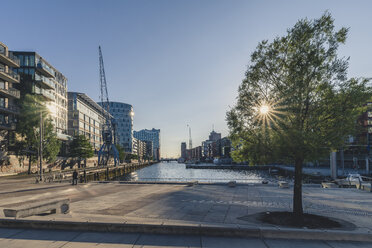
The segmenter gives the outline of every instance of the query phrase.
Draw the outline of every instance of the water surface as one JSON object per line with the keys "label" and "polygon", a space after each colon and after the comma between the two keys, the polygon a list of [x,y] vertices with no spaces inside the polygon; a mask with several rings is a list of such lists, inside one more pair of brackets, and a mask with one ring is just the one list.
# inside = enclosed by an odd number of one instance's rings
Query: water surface
{"label": "water surface", "polygon": [[261,171],[241,170],[243,171],[234,170],[218,169],[218,165],[215,169],[186,169],[185,164],[180,164],[176,162],[161,162],[138,170],[120,178],[120,180],[131,181],[157,181],[174,182],[178,181],[180,182],[196,180],[203,182],[227,182],[233,180],[242,183],[260,183],[264,180],[273,181],[274,179],[265,171]]}

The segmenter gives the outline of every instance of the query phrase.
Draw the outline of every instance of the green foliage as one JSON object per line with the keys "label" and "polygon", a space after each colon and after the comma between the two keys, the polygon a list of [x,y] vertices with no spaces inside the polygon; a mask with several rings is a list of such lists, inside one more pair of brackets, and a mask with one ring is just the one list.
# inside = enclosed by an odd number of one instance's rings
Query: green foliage
{"label": "green foliage", "polygon": [[119,144],[116,144],[116,147],[119,153],[119,159],[121,162],[125,160],[126,156],[126,154],[123,147]]}
{"label": "green foliage", "polygon": [[134,159],[134,160],[138,159],[138,155],[136,154],[127,154],[126,159],[129,160]]}
{"label": "green foliage", "polygon": [[83,135],[77,135],[79,136],[75,136],[69,146],[70,154],[71,157],[82,159],[86,159],[94,156],[94,151],[92,146],[87,138]]}
{"label": "green foliage", "polygon": [[[288,30],[287,35],[276,38],[273,42],[263,41],[259,44],[251,57],[251,64],[246,72],[246,76],[239,88],[239,94],[237,104],[227,114],[227,120],[233,144],[237,148],[232,154],[233,158],[238,160],[249,160],[255,163],[266,163],[281,160],[285,161],[310,160],[328,154],[331,150],[340,148],[348,135],[357,133],[357,118],[365,109],[364,105],[371,94],[371,90],[367,85],[368,79],[347,79],[348,59],[338,58],[337,53],[338,46],[346,41],[348,29],[344,28],[334,32],[333,19],[329,13],[325,13],[321,18],[310,21],[306,19],[299,20],[294,27]],[[271,111],[265,116],[260,114],[258,110],[261,104],[267,104],[271,106]]]}
{"label": "green foliage", "polygon": [[[343,146],[348,135],[356,134],[358,125],[357,119],[366,109],[364,105],[371,96],[371,89],[367,84],[368,80],[361,78],[347,79],[348,59],[337,57],[337,48],[346,41],[348,29],[342,28],[335,32],[334,21],[329,13],[325,13],[321,18],[310,21],[306,19],[299,20],[294,27],[288,30],[285,36],[276,38],[270,43],[266,40],[261,42],[251,56],[251,64],[245,74],[245,78],[239,88],[239,93],[237,103],[227,114],[227,121],[230,131],[231,140],[236,149],[232,154],[233,158],[237,160],[250,160],[250,163],[290,162],[295,164],[295,176],[293,206],[293,212],[299,217],[303,215],[302,200],[302,165],[304,161],[311,160],[328,155],[330,151],[337,149]],[[262,106],[266,106],[267,112],[260,111]]]}
{"label": "green foliage", "polygon": [[40,120],[42,114],[43,124],[43,158],[50,162],[55,160],[59,152],[61,144],[56,135],[52,120],[46,107],[44,102],[37,96],[27,94],[20,101],[21,111],[18,120],[16,132],[21,137],[16,142],[15,148],[16,154],[21,155],[23,150],[33,151],[35,154],[31,155],[33,160],[37,160],[37,153],[40,143]]}

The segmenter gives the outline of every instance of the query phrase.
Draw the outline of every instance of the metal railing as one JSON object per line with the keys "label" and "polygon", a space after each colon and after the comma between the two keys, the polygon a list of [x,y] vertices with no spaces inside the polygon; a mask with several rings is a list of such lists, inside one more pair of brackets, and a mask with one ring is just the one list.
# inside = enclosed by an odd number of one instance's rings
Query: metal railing
{"label": "metal railing", "polygon": [[0,122],[0,128],[5,128],[13,130],[16,128],[16,123],[10,123]]}
{"label": "metal railing", "polygon": [[47,71],[52,75],[54,76],[54,71],[47,65],[43,62],[42,61],[38,61],[37,66],[37,68],[39,68]]}
{"label": "metal railing", "polygon": [[20,65],[20,59],[13,54],[12,52],[8,52],[8,58],[11,59],[11,60],[19,65]]}
{"label": "metal railing", "polygon": [[9,69],[8,70],[7,72],[5,68],[6,67],[1,67],[0,65],[0,72],[2,72],[15,79],[18,81],[20,80],[20,76],[16,73]]}
{"label": "metal railing", "polygon": [[0,110],[9,111],[16,113],[19,113],[19,109],[20,110],[18,106],[13,105],[3,106],[0,105]]}
{"label": "metal railing", "polygon": [[16,89],[13,88],[5,89],[0,88],[0,91],[19,99],[20,97],[20,91]]}
{"label": "metal railing", "polygon": [[55,98],[54,94],[53,94],[46,90],[42,90],[41,95],[42,95],[50,99],[55,100]]}
{"label": "metal railing", "polygon": [[54,89],[55,87],[55,85],[53,81],[48,78],[45,77],[37,74],[35,74],[35,79],[36,81],[44,83],[48,85],[52,88]]}

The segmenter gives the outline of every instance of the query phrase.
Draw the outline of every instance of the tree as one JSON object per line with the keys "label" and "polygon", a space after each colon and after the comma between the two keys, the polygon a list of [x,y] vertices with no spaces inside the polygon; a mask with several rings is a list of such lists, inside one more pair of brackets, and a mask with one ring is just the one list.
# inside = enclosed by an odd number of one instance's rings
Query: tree
{"label": "tree", "polygon": [[119,153],[119,158],[120,162],[123,162],[125,159],[127,155],[125,152],[124,148],[119,144],[116,144],[116,147]]}
{"label": "tree", "polygon": [[71,143],[69,148],[70,150],[70,156],[79,159],[78,162],[78,167],[80,168],[82,159],[86,159],[94,156],[94,151],[92,146],[87,138],[83,135],[79,135],[74,137],[72,142]]}
{"label": "tree", "polygon": [[288,29],[285,36],[276,38],[270,44],[267,40],[261,41],[251,56],[251,63],[245,74],[245,78],[239,88],[237,103],[227,114],[227,120],[233,145],[237,148],[233,153],[234,159],[249,160],[258,163],[265,163],[281,160],[286,162],[291,161],[295,166],[295,176],[293,200],[293,211],[296,217],[302,217],[303,212],[302,201],[302,169],[303,163],[326,155],[342,146],[347,136],[356,132],[357,126],[357,118],[365,109],[364,105],[371,94],[371,88],[367,86],[368,79],[347,78],[348,59],[337,57],[337,50],[340,44],[345,44],[348,31],[346,27],[335,31],[334,20],[327,12],[318,19],[313,20],[303,19],[298,21],[293,28]]}
{"label": "tree", "polygon": [[136,154],[127,154],[126,159],[129,161],[133,159],[134,160],[138,160],[138,155]]}
{"label": "tree", "polygon": [[15,149],[17,155],[21,156],[26,153],[29,158],[29,163],[28,174],[31,174],[31,163],[37,159],[40,145],[40,121],[42,116],[43,124],[43,158],[49,162],[54,161],[59,153],[61,144],[56,135],[54,126],[45,102],[39,97],[35,95],[26,94],[20,101],[20,114],[16,128],[16,132],[19,136],[19,138],[16,142]]}

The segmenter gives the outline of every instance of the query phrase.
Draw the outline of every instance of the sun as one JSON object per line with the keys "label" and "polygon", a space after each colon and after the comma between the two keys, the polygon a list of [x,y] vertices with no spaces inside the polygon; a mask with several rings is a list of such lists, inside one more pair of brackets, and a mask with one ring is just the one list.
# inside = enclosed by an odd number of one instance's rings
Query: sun
{"label": "sun", "polygon": [[277,102],[271,101],[263,101],[257,103],[256,107],[254,107],[255,115],[254,119],[256,119],[264,129],[269,128],[278,127],[279,123],[282,119],[282,116],[286,115],[285,114],[285,109],[283,105],[281,106],[279,101]]}
{"label": "sun", "polygon": [[268,105],[264,104],[265,105],[261,105],[259,109],[260,114],[265,115],[269,113],[270,109],[270,107]]}

